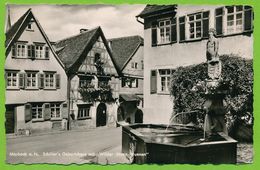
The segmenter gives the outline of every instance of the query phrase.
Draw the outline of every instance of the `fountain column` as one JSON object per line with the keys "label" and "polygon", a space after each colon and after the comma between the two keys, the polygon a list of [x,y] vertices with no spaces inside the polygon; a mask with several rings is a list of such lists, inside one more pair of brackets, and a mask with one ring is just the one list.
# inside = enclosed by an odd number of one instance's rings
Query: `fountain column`
{"label": "fountain column", "polygon": [[222,132],[227,133],[227,130],[225,122],[225,118],[226,110],[224,106],[223,101],[225,96],[225,92],[219,88],[219,86],[221,79],[221,72],[222,68],[221,66],[221,62],[219,59],[218,51],[219,43],[216,37],[216,33],[215,29],[210,29],[209,32],[209,39],[207,43],[207,49],[206,53],[208,66],[208,79],[205,80],[206,86],[206,90],[205,95],[206,101],[204,104],[204,109],[206,113],[205,120],[205,124],[204,129],[208,137],[217,132]]}

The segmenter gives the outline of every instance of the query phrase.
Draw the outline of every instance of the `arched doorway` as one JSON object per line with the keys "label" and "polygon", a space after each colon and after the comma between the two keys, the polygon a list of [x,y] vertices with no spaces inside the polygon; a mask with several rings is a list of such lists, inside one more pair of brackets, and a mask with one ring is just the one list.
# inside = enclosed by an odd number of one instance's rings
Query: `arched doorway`
{"label": "arched doorway", "polygon": [[96,127],[103,126],[105,126],[107,121],[107,108],[105,104],[104,103],[100,103],[97,108],[96,117]]}
{"label": "arched doorway", "polygon": [[138,109],[135,114],[135,123],[143,123],[143,113],[141,109]]}

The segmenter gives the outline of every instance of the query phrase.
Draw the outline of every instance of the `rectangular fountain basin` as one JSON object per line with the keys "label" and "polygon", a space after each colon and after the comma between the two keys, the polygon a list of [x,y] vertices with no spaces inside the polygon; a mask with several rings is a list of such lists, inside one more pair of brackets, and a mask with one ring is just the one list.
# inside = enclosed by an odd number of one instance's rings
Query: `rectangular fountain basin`
{"label": "rectangular fountain basin", "polygon": [[167,125],[143,124],[133,124],[135,125],[123,126],[122,129],[122,152],[126,154],[133,163],[142,164],[146,163],[169,164],[175,163],[184,164],[205,164],[209,163],[214,164],[236,164],[237,146],[237,142],[233,139],[225,134],[221,132],[217,134],[211,139],[208,141],[202,141],[203,137],[203,132],[201,129],[187,130],[179,130],[172,126],[166,131]]}

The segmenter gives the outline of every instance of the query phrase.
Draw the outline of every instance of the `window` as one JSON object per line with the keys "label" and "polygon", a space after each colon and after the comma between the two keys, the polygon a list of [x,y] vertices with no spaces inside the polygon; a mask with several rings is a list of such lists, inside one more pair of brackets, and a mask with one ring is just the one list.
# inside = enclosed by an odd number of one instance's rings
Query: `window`
{"label": "window", "polygon": [[131,64],[131,68],[134,68],[135,67],[135,63],[133,61]]}
{"label": "window", "polygon": [[60,104],[58,103],[52,103],[51,106],[51,118],[60,118],[61,117],[61,113]]}
{"label": "window", "polygon": [[90,106],[89,105],[85,105],[81,106],[78,105],[78,119],[86,118],[90,117],[89,112],[90,110]]}
{"label": "window", "polygon": [[215,11],[215,25],[217,33],[217,35],[228,35],[232,34],[241,33],[254,30],[253,29],[253,11],[251,6],[243,6],[239,5],[241,6],[229,6],[218,8]]}
{"label": "window", "polygon": [[136,61],[135,63],[135,69],[139,68],[138,67],[138,63]]}
{"label": "window", "polygon": [[32,23],[28,23],[27,28],[28,30],[32,30]]}
{"label": "window", "polygon": [[43,47],[42,45],[35,45],[35,57],[38,58],[44,58],[44,54]]}
{"label": "window", "polygon": [[101,81],[99,77],[98,86],[99,87],[104,87],[108,85],[108,81],[110,80],[104,80],[102,79]]}
{"label": "window", "polygon": [[170,41],[171,29],[170,31],[171,25],[171,24],[170,20],[166,20],[162,21],[159,21],[159,44],[169,43]]}
{"label": "window", "polygon": [[18,87],[18,83],[17,79],[18,75],[17,72],[12,72],[8,71],[6,74],[7,87],[10,88]]}
{"label": "window", "polygon": [[32,104],[32,119],[43,119],[43,113],[42,104]]}
{"label": "window", "polygon": [[158,91],[165,92],[169,92],[170,83],[171,71],[170,69],[162,69],[164,70],[159,70],[160,78],[160,90]]}
{"label": "window", "polygon": [[202,37],[202,13],[196,13],[198,14],[189,15],[188,17],[189,33],[189,39],[197,39]]}
{"label": "window", "polygon": [[34,73],[26,73],[26,87],[29,88],[36,88],[36,72]]}
{"label": "window", "polygon": [[158,44],[167,44],[172,42],[176,42],[177,40],[177,27],[176,18],[170,18],[162,20],[152,22],[151,25],[151,39],[152,46],[154,46]]}
{"label": "window", "polygon": [[79,88],[81,88],[86,87],[92,83],[92,77],[80,77],[79,84]]}
{"label": "window", "polygon": [[226,7],[227,9],[227,34],[237,33],[238,32],[242,32],[243,30],[243,6],[230,6]]}
{"label": "window", "polygon": [[54,84],[55,86],[54,81],[54,73],[45,73],[44,78],[44,87],[47,88],[54,88],[55,87]]}
{"label": "window", "polygon": [[141,68],[143,71],[144,67],[144,63],[142,59],[141,61]]}
{"label": "window", "polygon": [[121,86],[121,87],[130,88],[137,88],[138,86],[138,79],[137,78],[123,77],[121,83],[122,81]]}
{"label": "window", "polygon": [[25,46],[26,48],[25,44],[17,44],[17,57],[25,57],[26,56],[25,51]]}

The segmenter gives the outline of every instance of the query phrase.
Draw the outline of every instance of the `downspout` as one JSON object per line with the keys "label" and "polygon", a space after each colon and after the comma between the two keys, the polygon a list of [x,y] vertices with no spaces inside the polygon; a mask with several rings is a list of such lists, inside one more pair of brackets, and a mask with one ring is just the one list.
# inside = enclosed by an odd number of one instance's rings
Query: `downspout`
{"label": "downspout", "polygon": [[70,103],[71,105],[70,100],[70,93],[71,81],[71,77],[69,73],[67,73],[67,99],[68,103],[67,101],[68,116],[67,129],[68,130],[72,129],[70,127]]}
{"label": "downspout", "polygon": [[136,16],[136,21],[142,24],[143,25],[145,24],[141,21],[140,21],[138,16]]}

